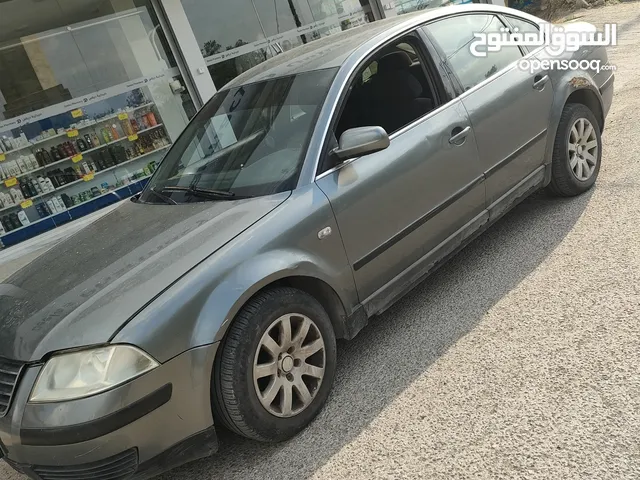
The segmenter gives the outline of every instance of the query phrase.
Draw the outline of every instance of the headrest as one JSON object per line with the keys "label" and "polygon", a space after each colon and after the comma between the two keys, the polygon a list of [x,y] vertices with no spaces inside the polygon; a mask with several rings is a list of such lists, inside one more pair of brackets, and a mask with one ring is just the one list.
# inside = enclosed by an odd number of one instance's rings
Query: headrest
{"label": "headrest", "polygon": [[420,83],[409,71],[403,70],[396,70],[381,74],[375,75],[372,87],[376,95],[383,101],[409,101],[420,97],[424,91]]}
{"label": "headrest", "polygon": [[397,51],[388,54],[382,57],[378,62],[378,72],[387,72],[395,70],[405,70],[411,67],[412,63],[410,56],[405,52],[401,51]]}

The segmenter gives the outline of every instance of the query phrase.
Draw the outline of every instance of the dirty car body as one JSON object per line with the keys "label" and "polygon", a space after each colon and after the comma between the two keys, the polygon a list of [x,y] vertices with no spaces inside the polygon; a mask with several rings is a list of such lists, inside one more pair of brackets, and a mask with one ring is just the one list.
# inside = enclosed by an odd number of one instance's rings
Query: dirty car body
{"label": "dirty car body", "polygon": [[[612,72],[550,70],[531,73],[516,68],[517,58],[545,58],[545,50],[517,47],[482,74],[460,67],[469,64],[446,39],[463,24],[513,27],[521,21],[536,29],[541,20],[510,9],[482,5],[444,8],[378,22],[317,41],[274,58],[238,77],[204,106],[172,148],[142,194],[55,246],[0,284],[0,453],[11,466],[35,479],[96,478],[147,478],[174,466],[217,451],[214,423],[260,441],[280,441],[296,434],[315,417],[327,397],[335,370],[335,338],[352,339],[365,325],[530,193],[547,186],[563,196],[577,195],[591,187],[599,169],[602,130],[613,96]],[[584,47],[567,57],[608,60],[604,47]]]}

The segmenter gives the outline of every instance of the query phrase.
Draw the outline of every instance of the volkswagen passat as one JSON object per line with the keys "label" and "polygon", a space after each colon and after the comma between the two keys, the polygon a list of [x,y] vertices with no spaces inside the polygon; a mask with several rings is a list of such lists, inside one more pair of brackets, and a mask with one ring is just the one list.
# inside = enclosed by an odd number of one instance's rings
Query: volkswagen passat
{"label": "volkswagen passat", "polygon": [[[43,480],[143,478],[217,450],[215,423],[254,440],[276,442],[293,437],[317,415],[329,395],[336,369],[336,339],[349,339],[429,273],[529,194],[545,186],[556,195],[575,196],[592,187],[598,175],[602,152],[601,136],[613,93],[613,75],[607,71],[526,71],[517,67],[520,59],[546,59],[546,48],[507,47],[474,57],[469,48],[476,32],[499,33],[503,28],[538,33],[541,20],[506,8],[480,6],[444,8],[374,23],[323,39],[278,56],[243,74],[215,95],[193,119],[140,194],[11,275],[0,288],[0,447],[6,462],[30,477]],[[588,46],[574,54],[607,63],[605,48]],[[571,28],[589,32],[591,25],[576,23]]]}

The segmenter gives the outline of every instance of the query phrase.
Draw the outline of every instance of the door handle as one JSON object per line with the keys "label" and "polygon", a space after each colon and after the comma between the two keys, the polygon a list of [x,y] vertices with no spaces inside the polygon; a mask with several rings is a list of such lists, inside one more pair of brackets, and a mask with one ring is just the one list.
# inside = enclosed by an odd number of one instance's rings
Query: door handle
{"label": "door handle", "polygon": [[458,127],[454,128],[451,133],[452,136],[450,137],[449,142],[450,144],[459,146],[463,144],[466,138],[471,130],[471,126],[464,127],[466,128]]}
{"label": "door handle", "polygon": [[534,79],[533,88],[537,90],[542,90],[546,84],[549,80],[550,79],[548,75],[544,75],[544,76],[540,75],[536,75]]}

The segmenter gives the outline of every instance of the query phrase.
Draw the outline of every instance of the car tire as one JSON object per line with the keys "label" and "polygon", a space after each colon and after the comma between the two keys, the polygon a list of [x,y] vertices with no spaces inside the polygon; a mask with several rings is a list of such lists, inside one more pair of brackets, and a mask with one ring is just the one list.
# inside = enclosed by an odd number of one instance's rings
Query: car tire
{"label": "car tire", "polygon": [[[602,152],[602,142],[599,124],[593,112],[583,104],[567,104],[562,113],[554,144],[551,181],[548,188],[553,195],[568,197],[579,195],[590,189],[596,181],[600,168]],[[581,124],[584,128],[581,133],[580,129]]]}
{"label": "car tire", "polygon": [[[334,380],[336,365],[336,340],[330,318],[317,300],[305,292],[290,287],[278,287],[258,293],[245,304],[232,323],[216,355],[212,383],[212,402],[214,418],[232,431],[246,437],[265,442],[280,442],[295,436],[317,416],[326,402]],[[287,337],[287,323],[290,333]]]}

